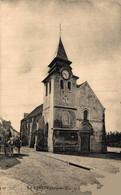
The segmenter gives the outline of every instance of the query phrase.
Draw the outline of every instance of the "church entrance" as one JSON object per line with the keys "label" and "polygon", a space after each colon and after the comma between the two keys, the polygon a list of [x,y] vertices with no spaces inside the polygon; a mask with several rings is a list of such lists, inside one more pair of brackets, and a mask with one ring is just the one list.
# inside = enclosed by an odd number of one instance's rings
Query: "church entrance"
{"label": "church entrance", "polygon": [[81,143],[81,148],[80,148],[82,153],[85,153],[90,151],[90,134],[88,133],[80,133]]}
{"label": "church entrance", "polygon": [[90,152],[90,136],[93,135],[93,129],[91,125],[88,120],[84,120],[81,124],[80,129],[80,134],[79,132],[80,138],[80,152],[85,153]]}

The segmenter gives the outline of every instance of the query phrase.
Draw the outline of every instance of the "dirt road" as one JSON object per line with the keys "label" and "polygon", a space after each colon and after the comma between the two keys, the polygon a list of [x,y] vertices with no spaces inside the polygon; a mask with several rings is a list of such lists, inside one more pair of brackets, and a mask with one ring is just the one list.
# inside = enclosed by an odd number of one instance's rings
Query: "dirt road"
{"label": "dirt road", "polygon": [[[120,153],[115,161],[111,155],[86,156],[88,155],[79,156],[75,156],[55,154],[43,152],[38,152],[33,149],[23,147],[21,150],[21,155],[17,155],[17,154],[13,157],[8,157],[1,153],[0,156],[0,180],[2,181],[0,184],[0,191],[2,195],[10,195],[8,194],[17,195],[15,194],[22,195],[29,195],[38,194],[46,192],[56,192],[54,193],[65,191],[66,193],[75,192],[79,193],[81,195],[89,195],[94,194],[94,191],[96,191],[96,195],[100,194],[101,190],[105,189],[105,184],[109,178],[113,178],[112,179],[118,176],[121,182],[121,166]],[[92,169],[90,171],[85,169],[70,165],[69,166],[69,162],[90,168]],[[120,188],[120,183],[119,186],[115,186]],[[118,190],[116,194],[118,195]],[[108,186],[108,182],[106,185]]]}

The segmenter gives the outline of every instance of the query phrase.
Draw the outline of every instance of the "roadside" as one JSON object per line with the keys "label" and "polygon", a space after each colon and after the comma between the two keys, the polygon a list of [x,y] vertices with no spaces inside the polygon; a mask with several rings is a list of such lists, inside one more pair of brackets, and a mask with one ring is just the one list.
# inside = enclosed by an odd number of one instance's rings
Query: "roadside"
{"label": "roadside", "polygon": [[[97,157],[93,155],[92,157],[84,156],[65,155],[34,151],[34,149],[23,147],[21,150],[21,154],[19,155],[16,154],[14,157],[6,157],[1,152],[0,157],[0,177],[2,180],[1,186],[1,190],[0,190],[2,194],[6,195],[10,194],[15,195],[18,193],[20,195],[38,194],[46,192],[54,191],[56,192],[60,190],[68,193],[71,192],[78,192],[82,195],[94,195],[98,195],[102,190],[106,190],[106,186],[109,186],[111,182],[113,182],[112,193],[114,189],[120,189],[120,185],[116,181],[115,183],[117,177],[120,182],[121,180],[121,160],[115,160],[112,158],[106,158],[106,156],[102,156],[102,158],[98,155]],[[91,168],[91,171],[87,170],[77,167],[71,165],[70,166],[68,162]],[[120,195],[118,192],[115,194]]]}

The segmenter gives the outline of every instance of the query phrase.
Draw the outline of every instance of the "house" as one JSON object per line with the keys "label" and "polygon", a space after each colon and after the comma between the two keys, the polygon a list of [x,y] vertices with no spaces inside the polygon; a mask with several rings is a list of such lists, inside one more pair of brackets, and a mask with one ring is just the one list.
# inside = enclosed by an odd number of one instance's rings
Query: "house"
{"label": "house", "polygon": [[20,137],[20,133],[13,128],[11,124],[11,121],[8,121],[4,120],[1,116],[0,119],[0,149],[1,147],[4,143],[4,139],[7,135],[7,137],[11,137],[12,136],[15,140],[19,135]]}
{"label": "house", "polygon": [[59,42],[56,56],[48,66],[49,69],[46,78],[42,81],[44,85],[43,104],[34,109],[31,113],[21,120],[21,137],[23,145],[27,145],[27,144],[31,147],[35,146],[37,150],[42,150],[52,152],[78,152],[82,153],[89,152],[104,152],[107,150],[106,145],[105,119],[105,109],[99,100],[87,81],[81,84],[77,84],[78,76],[74,75],[71,65],[72,62],[68,59],[67,55],[62,42],[61,37]]}

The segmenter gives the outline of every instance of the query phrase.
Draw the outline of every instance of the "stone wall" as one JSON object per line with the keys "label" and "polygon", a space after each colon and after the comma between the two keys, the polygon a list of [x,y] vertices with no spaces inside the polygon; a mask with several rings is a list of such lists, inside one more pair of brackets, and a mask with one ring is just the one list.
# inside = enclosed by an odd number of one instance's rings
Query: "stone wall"
{"label": "stone wall", "polygon": [[94,93],[86,81],[82,86],[79,86],[81,87],[77,89],[77,97],[78,101],[76,101],[76,105],[78,109],[77,112],[77,118],[82,119],[83,119],[83,114],[85,109],[87,109],[89,114],[88,116],[88,120],[90,121],[94,120],[95,121],[101,121],[103,120],[103,116],[104,108]]}
{"label": "stone wall", "polygon": [[[71,90],[68,89],[67,84],[68,86],[68,81],[63,79],[62,79],[61,75],[57,75],[56,77],[55,75],[54,86],[54,105],[63,106],[71,107],[75,107],[75,98],[76,92],[75,94],[76,90],[76,80],[73,78],[72,77],[69,81],[71,82]],[[60,81],[63,80],[64,87],[62,90],[60,87]]]}
{"label": "stone wall", "polygon": [[53,138],[53,145],[55,154],[57,152],[79,152],[79,146],[78,135],[78,131],[73,130],[69,131],[71,130],[62,130],[58,129],[60,130],[55,129],[54,131]]}
{"label": "stone wall", "polygon": [[71,110],[62,108],[54,108],[54,128],[60,128],[75,129],[76,127],[76,112],[75,110]]}
{"label": "stone wall", "polygon": [[93,134],[90,138],[90,150],[93,152],[102,152],[102,131],[103,125],[104,124],[100,123],[93,122],[92,124],[91,122],[94,132]]}
{"label": "stone wall", "polygon": [[27,126],[27,122],[25,121],[21,121],[20,134],[20,135],[22,142],[22,146],[24,146],[28,145],[28,137]]}
{"label": "stone wall", "polygon": [[81,130],[80,129],[81,123],[83,122],[84,118],[84,111],[86,110],[88,111],[88,115],[87,119],[92,126],[93,130],[93,135],[90,136],[90,151],[93,152],[102,152],[103,150],[104,141],[103,140],[103,134],[105,133],[104,126],[104,108],[92,90],[87,82],[86,82],[80,86],[77,90],[78,97],[79,101],[77,101],[77,109],[78,107],[77,114],[77,129]]}
{"label": "stone wall", "polygon": [[39,118],[37,118],[38,124],[38,129],[36,130],[36,134],[35,135],[37,136],[35,146],[37,151],[41,151],[45,150],[44,139],[44,117],[42,116]]}
{"label": "stone wall", "polygon": [[43,107],[43,113],[44,121],[44,125],[45,127],[47,123],[48,125],[48,136],[47,140],[48,138],[47,142],[48,146],[47,145],[48,149],[46,150],[53,152],[53,103],[54,95],[53,97],[54,93],[54,83],[53,76],[49,79],[51,79],[51,91],[50,95],[48,90],[48,94],[46,97],[46,94],[44,94],[43,101],[44,102]]}

